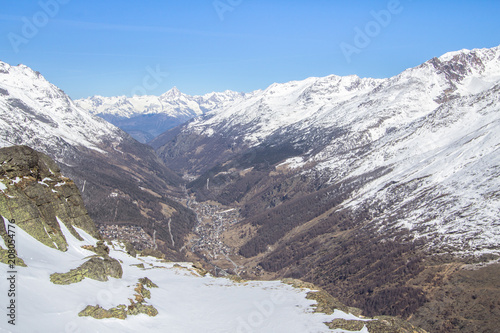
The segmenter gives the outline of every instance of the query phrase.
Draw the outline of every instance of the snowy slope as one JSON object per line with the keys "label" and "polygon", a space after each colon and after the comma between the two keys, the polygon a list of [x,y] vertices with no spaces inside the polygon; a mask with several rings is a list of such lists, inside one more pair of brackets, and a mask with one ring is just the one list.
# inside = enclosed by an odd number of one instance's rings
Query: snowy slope
{"label": "snowy slope", "polygon": [[[403,130],[398,130],[374,143],[374,149],[361,160],[355,161],[347,177],[359,175],[379,167],[392,168],[391,172],[364,187],[348,205],[360,206],[371,201],[378,201],[385,206],[386,215],[397,214],[401,215],[395,225],[419,231],[418,235],[435,237],[436,246],[446,245],[453,246],[455,250],[474,253],[489,252],[497,247],[500,241],[500,223],[498,219],[500,211],[500,119],[499,99],[500,83],[493,88],[476,95],[456,99],[442,106],[423,118],[416,121]],[[320,163],[319,168],[336,169],[338,161],[334,158],[329,158]],[[416,188],[410,192],[405,192],[405,198],[396,198],[401,195],[399,187],[408,185]]]}
{"label": "snowy slope", "polygon": [[61,159],[64,154],[65,146],[81,146],[97,150],[100,143],[111,137],[119,139],[121,135],[119,129],[79,108],[72,101],[64,92],[47,81],[38,73],[23,65],[13,66],[0,62],[0,126],[2,130],[0,136],[0,146],[9,146],[15,144],[25,144],[51,153]]}
{"label": "snowy slope", "polygon": [[[359,176],[381,168],[391,169],[389,173],[362,187],[346,205],[361,208],[371,202],[383,207],[384,213],[374,219],[386,226],[390,216],[399,216],[391,225],[408,228],[420,236],[427,236],[434,240],[430,246],[450,249],[454,252],[478,254],[491,251],[497,247],[500,241],[500,224],[498,218],[500,211],[500,93],[500,48],[492,49],[454,52],[433,60],[390,79],[386,86],[392,97],[398,97],[389,103],[379,103],[385,98],[376,96],[383,92],[384,88],[370,97],[375,113],[372,117],[362,116],[343,126],[349,126],[356,131],[364,134],[364,143],[371,145],[370,150],[360,157],[337,157],[338,150],[328,147],[318,156],[311,157],[318,163],[317,168],[335,174],[344,174],[345,178]],[[396,95],[394,87],[398,81],[406,82],[405,90]],[[352,107],[350,115],[357,111]],[[443,101],[442,95],[449,95]]]}
{"label": "snowy slope", "polygon": [[[0,323],[0,332],[36,332],[189,332],[329,332],[324,322],[339,318],[362,320],[354,316],[337,310],[332,316],[313,312],[312,306],[314,302],[305,298],[307,290],[297,289],[277,281],[236,283],[224,278],[202,277],[193,271],[189,263],[167,263],[151,257],[134,258],[128,255],[118,243],[114,244],[109,256],[122,261],[123,278],[101,282],[89,279],[70,285],[56,285],[50,282],[49,275],[55,272],[65,272],[78,266],[88,257],[95,254],[80,247],[84,245],[96,245],[96,240],[82,230],[76,229],[85,241],[79,241],[60,223],[69,245],[67,252],[61,252],[41,244],[21,229],[17,228],[16,241],[18,252],[28,267],[17,267],[17,293],[16,297],[17,311],[16,326],[8,325],[4,317]],[[106,309],[122,304],[129,304],[128,298],[133,298],[134,288],[139,278],[147,277],[159,286],[151,290],[151,298],[147,302],[155,307],[159,313],[156,317],[141,315],[128,317],[124,320],[110,319],[97,320],[90,317],[79,317],[78,313],[88,305],[99,305]],[[2,279],[0,285],[1,290],[8,290],[7,279]],[[9,302],[5,292],[0,297],[2,304]],[[8,270],[7,265],[0,264],[1,270]],[[131,265],[144,264],[144,269]]]}

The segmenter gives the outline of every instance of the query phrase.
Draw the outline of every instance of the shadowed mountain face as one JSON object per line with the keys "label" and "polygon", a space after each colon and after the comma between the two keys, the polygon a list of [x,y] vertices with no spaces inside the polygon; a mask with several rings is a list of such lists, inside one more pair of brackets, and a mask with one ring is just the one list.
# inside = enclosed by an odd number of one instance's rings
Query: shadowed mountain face
{"label": "shadowed mountain face", "polygon": [[[437,311],[434,302],[456,277],[466,263],[490,262],[498,258],[500,234],[498,215],[500,208],[500,161],[498,152],[500,127],[500,49],[495,48],[449,53],[388,79],[329,76],[273,85],[232,104],[227,105],[157,137],[151,144],[166,165],[192,179],[188,187],[199,203],[195,208],[202,218],[196,232],[203,240],[192,243],[194,249],[218,266],[251,276],[276,277],[300,277],[317,283],[370,314],[378,312],[412,318],[416,321],[424,321],[422,313],[435,313],[423,328],[441,332],[474,331],[475,319],[455,320],[446,316],[446,310],[461,317],[445,305]],[[228,208],[238,211],[237,221],[226,222],[219,218]],[[496,306],[484,294],[482,301],[491,319],[495,312]],[[450,264],[460,268],[442,278]],[[203,220],[217,221],[212,229]],[[482,325],[491,325],[491,321],[482,318]],[[469,279],[475,282],[483,272]]]}
{"label": "shadowed mountain face", "polygon": [[99,225],[131,225],[140,227],[151,236],[155,235],[159,240],[156,245],[165,252],[176,250],[183,245],[184,237],[192,228],[195,220],[193,213],[170,198],[184,194],[180,189],[181,179],[158,159],[153,149],[134,140],[126,133],[103,120],[77,107],[70,98],[59,89],[48,82],[38,73],[22,65],[14,67],[0,62],[0,120],[1,124],[0,139],[0,146],[8,146],[22,144],[43,152],[56,160],[64,174],[73,179],[80,191],[91,218]]}

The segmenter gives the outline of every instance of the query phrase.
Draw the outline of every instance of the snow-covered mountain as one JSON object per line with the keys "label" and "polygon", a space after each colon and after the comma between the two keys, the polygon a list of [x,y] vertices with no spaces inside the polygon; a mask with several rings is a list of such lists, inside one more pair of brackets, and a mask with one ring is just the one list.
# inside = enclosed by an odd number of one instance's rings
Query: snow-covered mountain
{"label": "snow-covered mountain", "polygon": [[[398,219],[396,225],[420,231],[419,235],[439,236],[440,245],[452,245],[473,253],[496,246],[500,239],[500,227],[498,223],[500,179],[499,175],[500,113],[500,48],[453,52],[431,60],[389,79],[329,76],[274,85],[243,100],[210,112],[184,126],[180,136],[193,132],[205,138],[224,136],[230,141],[250,147],[288,143],[303,153],[280,162],[276,167],[296,169],[305,175],[320,174],[325,178],[324,185],[337,183],[384,169],[388,171],[362,186],[343,204],[347,207],[362,207],[376,201],[391,215],[405,211],[406,216]],[[411,184],[415,188],[399,202],[399,188]],[[429,208],[429,201],[436,206],[437,212]],[[412,201],[417,207],[405,208]],[[422,201],[423,195],[429,200]]]}
{"label": "snow-covered mountain", "polygon": [[[249,95],[245,100],[211,112],[189,124],[188,128],[209,136],[216,130],[227,132],[236,127],[244,135],[242,140],[251,145],[257,145],[273,134],[284,130],[307,131],[313,128],[324,129],[357,125],[351,129],[370,134],[370,140],[375,141],[384,134],[386,129],[392,126],[406,124],[427,114],[446,102],[457,98],[480,94],[493,88],[498,82],[500,75],[498,48],[480,50],[453,52],[431,60],[417,67],[409,69],[394,77],[387,79],[360,78],[356,76],[341,77],[333,75],[322,78],[311,78],[304,80],[272,85],[266,89]],[[383,123],[372,126],[381,118]]]}
{"label": "snow-covered mountain", "polygon": [[[212,232],[200,227],[205,235],[213,235],[211,243],[222,242],[221,252],[251,275],[293,276],[311,280],[368,312],[392,303],[382,311],[388,314],[412,315],[432,297],[424,283],[407,284],[410,279],[426,279],[420,276],[427,268],[425,260],[443,262],[456,260],[458,266],[466,262],[494,262],[500,256],[500,47],[488,49],[463,50],[446,54],[386,79],[330,76],[272,85],[239,101],[209,112],[182,126],[160,135],[151,144],[167,165],[193,180],[189,187],[203,207],[218,202],[228,209],[236,208],[239,213],[238,223],[230,222],[215,226]],[[441,317],[428,327],[440,332],[454,323],[439,324]],[[442,308],[425,312],[446,317]],[[200,249],[207,242],[194,245]]]}
{"label": "snow-covered mountain", "polygon": [[174,86],[172,89],[159,96],[147,95],[142,96],[138,95],[131,97],[121,96],[113,97],[93,96],[88,98],[76,100],[75,103],[95,115],[104,114],[130,118],[130,117],[142,114],[155,114],[162,113],[172,117],[190,117],[198,116],[219,106],[224,103],[243,97],[244,94],[231,91],[227,91],[220,93],[215,92],[199,96],[192,96],[182,93]]}
{"label": "snow-covered mountain", "polygon": [[103,118],[124,130],[142,142],[148,141],[167,130],[171,128],[230,102],[243,98],[245,94],[231,91],[215,92],[199,96],[192,96],[183,94],[175,87],[160,96],[149,95],[128,97],[124,96],[110,97],[94,96],[74,101],[78,106],[90,112]]}
{"label": "snow-covered mountain", "polygon": [[[39,73],[23,65],[13,66],[0,62],[0,147],[15,145],[25,145],[47,154],[56,160],[65,174],[73,178],[81,191],[91,217],[98,223],[115,224],[125,223],[145,226],[145,231],[152,234],[156,231],[150,226],[155,226],[159,240],[168,235],[169,241],[172,235],[181,247],[183,235],[190,229],[189,224],[194,223],[190,212],[179,204],[168,198],[180,191],[179,187],[181,180],[176,174],[164,166],[150,147],[141,144],[120,129],[80,108],[61,90],[49,82]],[[160,247],[173,247],[173,244],[160,243]],[[173,218],[168,228],[165,222]]]}
{"label": "snow-covered mountain", "polygon": [[57,160],[61,160],[66,154],[69,146],[80,146],[98,151],[102,151],[99,147],[103,142],[113,138],[117,146],[122,139],[123,134],[119,129],[105,121],[77,107],[71,99],[62,91],[50,83],[39,73],[24,65],[12,66],[0,61],[0,145],[5,146],[17,144],[23,144],[39,148],[43,147],[43,151],[50,152]]}

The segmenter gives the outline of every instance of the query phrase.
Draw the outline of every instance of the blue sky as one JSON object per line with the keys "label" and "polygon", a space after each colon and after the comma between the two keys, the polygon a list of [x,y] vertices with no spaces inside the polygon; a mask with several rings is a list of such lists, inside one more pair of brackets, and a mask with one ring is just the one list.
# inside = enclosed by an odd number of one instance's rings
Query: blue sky
{"label": "blue sky", "polygon": [[227,89],[246,92],[264,88],[275,82],[284,82],[316,76],[357,74],[362,77],[389,77],[449,51],[498,46],[500,42],[500,0],[446,1],[406,0],[358,1],[314,0],[310,1],[278,0],[195,0],[191,1],[133,0],[44,0],[36,1],[2,0],[0,15],[0,60],[15,65],[23,63],[37,70],[75,99],[95,95],[161,94],[174,86],[189,94],[200,94]]}

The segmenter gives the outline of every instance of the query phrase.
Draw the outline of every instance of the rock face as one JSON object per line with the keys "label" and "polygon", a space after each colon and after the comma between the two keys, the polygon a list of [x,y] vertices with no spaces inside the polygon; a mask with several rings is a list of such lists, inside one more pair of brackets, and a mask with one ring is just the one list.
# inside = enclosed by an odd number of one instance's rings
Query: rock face
{"label": "rock face", "polygon": [[90,259],[76,269],[73,269],[66,273],[55,273],[50,276],[50,281],[56,284],[66,285],[81,282],[84,278],[88,278],[99,281],[108,281],[108,277],[112,277],[117,279],[121,278],[123,274],[123,270],[119,261],[106,255],[102,258],[97,256]]}
{"label": "rock face", "polygon": [[58,219],[78,240],[80,237],[73,227],[77,227],[96,237],[100,237],[94,223],[87,213],[80,193],[74,182],[62,175],[58,166],[51,158],[26,146],[14,146],[0,149],[0,215],[10,220],[15,220],[16,224],[43,244],[63,251],[67,250],[67,242],[61,231]]}

